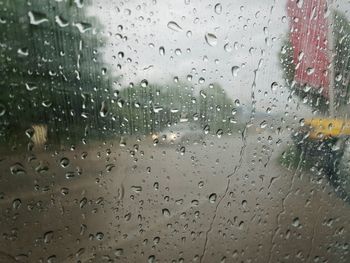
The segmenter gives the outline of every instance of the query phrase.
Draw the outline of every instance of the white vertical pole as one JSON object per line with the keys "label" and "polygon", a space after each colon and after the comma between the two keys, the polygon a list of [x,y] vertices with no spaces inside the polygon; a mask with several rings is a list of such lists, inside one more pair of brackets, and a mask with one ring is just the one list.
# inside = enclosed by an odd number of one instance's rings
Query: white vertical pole
{"label": "white vertical pole", "polygon": [[334,98],[335,78],[335,74],[334,69],[335,71],[333,55],[335,51],[334,39],[333,34],[333,22],[334,24],[333,17],[333,13],[331,7],[331,6],[333,2],[334,1],[330,0],[328,2],[328,7],[330,14],[328,20],[328,41],[330,65],[329,72],[329,88],[328,92],[329,96],[329,114],[332,119],[335,115]]}

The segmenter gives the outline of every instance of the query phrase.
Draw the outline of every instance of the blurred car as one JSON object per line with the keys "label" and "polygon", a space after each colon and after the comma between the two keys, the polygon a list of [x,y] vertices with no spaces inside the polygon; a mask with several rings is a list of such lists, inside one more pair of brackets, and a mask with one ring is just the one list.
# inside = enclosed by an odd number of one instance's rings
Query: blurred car
{"label": "blurred car", "polygon": [[158,143],[163,144],[189,143],[193,144],[194,143],[199,143],[203,141],[204,137],[204,133],[202,129],[197,125],[195,125],[187,123],[179,123],[167,128],[160,132],[152,134],[152,139],[158,141]]}
{"label": "blurred car", "polygon": [[339,119],[325,118],[306,119],[303,125],[296,130],[291,136],[298,151],[303,152],[305,157],[316,157],[321,164],[327,176],[328,176],[332,183],[336,185],[339,190],[349,198],[350,198],[350,136],[350,121]]}

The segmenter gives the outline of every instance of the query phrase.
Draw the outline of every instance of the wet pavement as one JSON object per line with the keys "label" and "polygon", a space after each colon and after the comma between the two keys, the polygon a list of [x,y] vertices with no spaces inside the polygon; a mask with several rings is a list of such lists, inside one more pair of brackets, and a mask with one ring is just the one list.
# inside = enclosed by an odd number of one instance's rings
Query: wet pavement
{"label": "wet pavement", "polygon": [[261,131],[257,133],[253,132],[244,137],[239,133],[224,137],[207,136],[201,144],[154,145],[150,138],[126,138],[126,146],[120,146],[118,141],[77,147],[74,151],[24,153],[20,155],[2,156],[0,184],[0,207],[1,251],[0,262],[39,262],[114,262],[349,262],[350,218],[350,205],[341,199],[325,177],[312,171],[301,171],[295,168],[286,168],[279,163],[281,155],[291,142],[288,135]]}

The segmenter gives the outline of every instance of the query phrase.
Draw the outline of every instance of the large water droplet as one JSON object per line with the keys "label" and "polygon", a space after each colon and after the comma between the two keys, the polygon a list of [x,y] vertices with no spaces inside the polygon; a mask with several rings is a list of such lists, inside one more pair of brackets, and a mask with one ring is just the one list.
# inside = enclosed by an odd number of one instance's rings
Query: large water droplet
{"label": "large water droplet", "polygon": [[148,82],[145,78],[144,80],[142,80],[140,84],[141,84],[141,87],[146,88],[148,86]]}
{"label": "large water droplet", "polygon": [[240,67],[238,66],[234,66],[231,68],[231,72],[233,76],[233,77],[237,77]]}
{"label": "large water droplet", "polygon": [[55,22],[61,27],[67,27],[69,25],[68,21],[63,18],[60,16],[55,16]]}
{"label": "large water droplet", "polygon": [[102,101],[101,105],[100,112],[99,112],[101,117],[106,117],[108,113],[108,109],[105,101]]}
{"label": "large water droplet", "polygon": [[19,209],[22,203],[20,199],[14,199],[12,203],[13,210],[14,209],[16,210]]}
{"label": "large water droplet", "polygon": [[159,54],[162,56],[166,55],[165,54],[165,49],[162,45],[159,49]]}
{"label": "large water droplet", "polygon": [[216,46],[217,44],[217,38],[214,34],[210,33],[208,33],[205,35],[205,39],[208,45],[212,46]]}
{"label": "large water droplet", "polygon": [[123,255],[124,251],[122,248],[119,248],[115,250],[114,255],[117,257],[119,257]]}
{"label": "large water droplet", "polygon": [[180,149],[181,156],[182,155],[184,155],[186,151],[186,149],[183,145]]}
{"label": "large water droplet", "polygon": [[292,224],[294,227],[298,227],[300,224],[299,218],[297,216],[295,219],[294,217]]}
{"label": "large water droplet", "polygon": [[61,194],[64,196],[68,195],[69,193],[69,189],[65,187],[62,187],[60,190]]}
{"label": "large water droplet", "polygon": [[31,83],[25,83],[25,86],[28,91],[32,91],[38,88],[36,85],[37,84]]}
{"label": "large water droplet", "polygon": [[154,113],[158,113],[162,111],[163,109],[163,107],[159,106],[155,106],[153,109]]}
{"label": "large water droplet", "polygon": [[0,117],[4,115],[5,115],[6,111],[6,107],[2,104],[0,102]]}
{"label": "large water droplet", "polygon": [[82,8],[84,4],[83,1],[84,0],[74,0],[74,2],[77,6],[78,8]]}
{"label": "large water droplet", "polygon": [[265,128],[267,127],[267,120],[266,122],[265,120],[260,123],[260,128],[264,129]]}
{"label": "large water droplet", "polygon": [[217,194],[216,193],[212,193],[209,197],[209,202],[211,203],[215,203],[217,199]]}
{"label": "large water droplet", "polygon": [[232,52],[232,47],[230,43],[226,43],[224,46],[224,50],[229,53]]}
{"label": "large water droplet", "polygon": [[162,210],[162,214],[166,217],[170,217],[171,215],[169,210],[165,208],[163,209]]}
{"label": "large water droplet", "polygon": [[204,133],[207,134],[210,132],[210,126],[209,125],[205,125],[203,129]]}
{"label": "large water droplet", "polygon": [[315,72],[315,68],[307,68],[307,75],[311,75]]}
{"label": "large water droplet", "polygon": [[20,163],[16,163],[10,167],[11,174],[16,175],[25,175],[26,173],[26,172],[22,164]]}
{"label": "large water droplet", "polygon": [[142,191],[142,187],[140,186],[131,186],[131,190],[136,193],[140,193]]}
{"label": "large water droplet", "polygon": [[85,197],[81,199],[79,203],[79,207],[82,208],[87,204],[87,198]]}
{"label": "large water droplet", "polygon": [[65,168],[68,167],[68,166],[70,162],[68,158],[64,157],[62,159],[61,157],[60,163],[61,167]]}
{"label": "large water droplet", "polygon": [[54,232],[53,231],[49,231],[45,233],[44,234],[44,241],[46,244],[52,242],[50,241],[54,238],[53,237]]}
{"label": "large water droplet", "polygon": [[156,256],[152,255],[148,257],[148,263],[154,263],[155,261],[155,257]]}
{"label": "large water droplet", "polygon": [[38,25],[42,23],[47,22],[48,20],[45,14],[38,12],[33,11],[29,11],[28,14],[30,20],[30,24],[34,25]]}
{"label": "large water droplet", "polygon": [[272,91],[276,91],[278,87],[278,83],[277,82],[273,82],[271,85],[271,89]]}
{"label": "large water droplet", "polygon": [[74,23],[74,26],[77,27],[80,32],[80,33],[84,33],[92,29],[92,25],[90,23],[82,22],[77,22],[79,23]]}
{"label": "large water droplet", "polygon": [[17,54],[21,56],[28,56],[29,55],[29,51],[28,48],[20,48],[17,50]]}
{"label": "large water droplet", "polygon": [[178,32],[182,31],[182,27],[179,26],[176,22],[172,21],[170,21],[169,23],[168,21],[167,27],[172,30]]}
{"label": "large water droplet", "polygon": [[104,236],[105,235],[101,232],[98,232],[96,235],[96,239],[99,241],[103,240]]}
{"label": "large water droplet", "polygon": [[218,3],[214,6],[214,10],[216,14],[221,14],[222,12],[222,5],[219,3]]}

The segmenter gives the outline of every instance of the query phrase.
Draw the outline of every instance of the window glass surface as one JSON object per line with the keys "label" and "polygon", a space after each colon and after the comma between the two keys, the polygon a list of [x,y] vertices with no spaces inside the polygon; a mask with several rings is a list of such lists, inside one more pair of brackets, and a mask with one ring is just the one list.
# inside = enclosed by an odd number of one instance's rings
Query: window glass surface
{"label": "window glass surface", "polygon": [[350,25],[350,2],[346,0],[221,0],[138,1],[66,0],[0,0],[0,263],[25,262],[204,262],[350,262]]}

